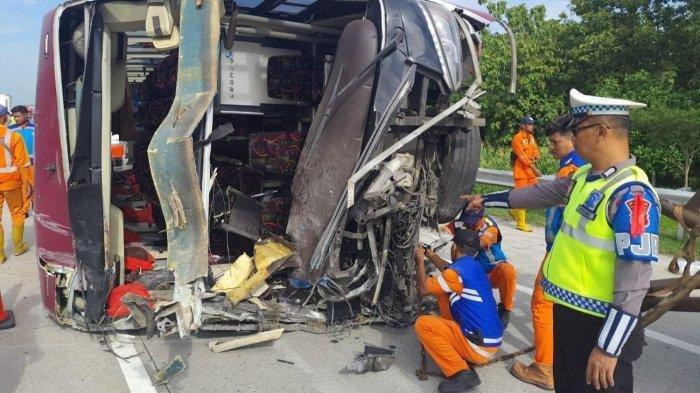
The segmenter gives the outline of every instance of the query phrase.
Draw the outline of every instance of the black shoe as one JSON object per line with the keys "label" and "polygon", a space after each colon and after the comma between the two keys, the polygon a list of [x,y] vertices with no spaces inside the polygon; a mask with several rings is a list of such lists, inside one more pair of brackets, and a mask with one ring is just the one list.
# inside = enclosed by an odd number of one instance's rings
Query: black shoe
{"label": "black shoe", "polygon": [[452,376],[446,380],[441,382],[438,387],[438,393],[457,393],[464,392],[477,386],[481,383],[480,379],[474,370],[462,370]]}
{"label": "black shoe", "polygon": [[498,303],[498,315],[504,329],[508,327],[510,320],[510,311],[505,309],[502,303]]}

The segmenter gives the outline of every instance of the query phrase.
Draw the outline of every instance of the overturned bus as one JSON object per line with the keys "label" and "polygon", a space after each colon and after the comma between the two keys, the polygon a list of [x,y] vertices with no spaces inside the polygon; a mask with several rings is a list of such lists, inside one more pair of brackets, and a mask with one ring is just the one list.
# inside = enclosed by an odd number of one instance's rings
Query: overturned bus
{"label": "overturned bus", "polygon": [[[144,328],[150,333],[188,335],[199,330],[258,331],[262,324],[309,323],[331,325],[344,318],[365,318],[404,327],[415,319],[419,308],[413,282],[413,252],[420,230],[451,220],[461,207],[457,196],[470,190],[475,180],[480,150],[480,110],[479,31],[494,20],[490,15],[437,0],[301,1],[256,0],[234,1],[186,0],[144,1],[73,0],[65,2],[44,17],[38,71],[36,122],[42,131],[37,134],[35,219],[38,267],[44,306],[57,322],[87,331]],[[240,300],[253,296],[254,304]]]}

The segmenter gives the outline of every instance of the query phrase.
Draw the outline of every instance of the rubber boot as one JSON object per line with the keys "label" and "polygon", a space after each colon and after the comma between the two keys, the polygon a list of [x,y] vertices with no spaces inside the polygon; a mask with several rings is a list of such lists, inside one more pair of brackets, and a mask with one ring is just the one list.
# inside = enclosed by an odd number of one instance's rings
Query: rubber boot
{"label": "rubber boot", "polygon": [[516,229],[526,232],[532,232],[533,230],[526,222],[526,210],[524,209],[514,209],[516,222]]}
{"label": "rubber boot", "polygon": [[481,383],[480,379],[474,370],[463,370],[450,377],[446,380],[441,382],[438,387],[438,393],[458,393],[467,391],[477,386]]}
{"label": "rubber boot", "polygon": [[1,245],[0,252],[0,264],[4,263],[6,260],[5,250],[4,248],[5,244],[4,239],[4,232],[1,227],[0,230],[0,247]]}
{"label": "rubber boot", "polygon": [[505,306],[501,303],[499,303],[497,309],[498,315],[503,327],[503,329],[505,329],[509,326],[510,318],[510,311],[505,309]]}
{"label": "rubber boot", "polygon": [[24,226],[23,224],[19,225],[12,225],[12,236],[14,248],[14,255],[17,256],[22,254],[26,252],[29,248],[27,244],[23,242],[23,238]]}
{"label": "rubber boot", "polygon": [[511,372],[515,377],[524,382],[532,384],[546,390],[554,390],[554,382],[552,366],[540,364],[534,362],[528,366],[516,361],[511,368]]}

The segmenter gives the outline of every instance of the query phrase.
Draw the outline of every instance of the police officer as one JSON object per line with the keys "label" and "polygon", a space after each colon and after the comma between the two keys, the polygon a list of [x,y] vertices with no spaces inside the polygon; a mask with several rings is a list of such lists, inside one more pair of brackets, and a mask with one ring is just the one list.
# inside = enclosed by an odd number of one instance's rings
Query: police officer
{"label": "police officer", "polygon": [[582,158],[590,163],[581,167],[570,177],[556,179],[550,183],[482,196],[470,195],[462,197],[469,202],[468,208],[477,209],[483,206],[542,208],[566,203],[560,230],[542,268],[542,286],[548,298],[554,302],[554,388],[560,392],[579,392],[599,390],[614,392],[633,392],[632,362],[641,356],[643,336],[642,327],[638,322],[642,301],[648,289],[652,272],[651,263],[658,259],[658,236],[660,212],[658,198],[643,171],[635,165],[635,158],[629,153],[630,109],[647,105],[626,100],[583,95],[573,88],[570,93],[571,114],[575,117],[570,125],[576,150]]}

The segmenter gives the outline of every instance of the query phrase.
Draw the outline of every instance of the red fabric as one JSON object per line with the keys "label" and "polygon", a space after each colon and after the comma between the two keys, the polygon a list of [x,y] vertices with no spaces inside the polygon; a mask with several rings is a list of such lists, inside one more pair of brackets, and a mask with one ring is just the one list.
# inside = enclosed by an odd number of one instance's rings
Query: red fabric
{"label": "red fabric", "polygon": [[118,195],[125,195],[129,196],[140,193],[140,189],[138,184],[130,184],[126,185],[122,184],[115,184],[112,186],[112,190],[113,194]]}
{"label": "red fabric", "polygon": [[149,252],[144,249],[140,247],[125,247],[125,269],[128,271],[139,271],[152,270],[154,265],[155,259]]}
{"label": "red fabric", "polygon": [[140,236],[136,233],[126,228],[124,230],[124,242],[127,243],[131,243],[138,242],[141,240]]}
{"label": "red fabric", "polygon": [[138,209],[129,207],[125,207],[121,208],[126,222],[135,223],[142,223],[155,224],[152,212],[152,205],[149,203],[147,201],[143,208]]}
{"label": "red fabric", "polygon": [[145,286],[142,283],[136,282],[118,286],[112,289],[108,297],[108,303],[107,313],[110,318],[114,319],[126,317],[130,315],[129,309],[122,303],[121,298],[129,292],[146,299],[150,299],[150,295]]}

